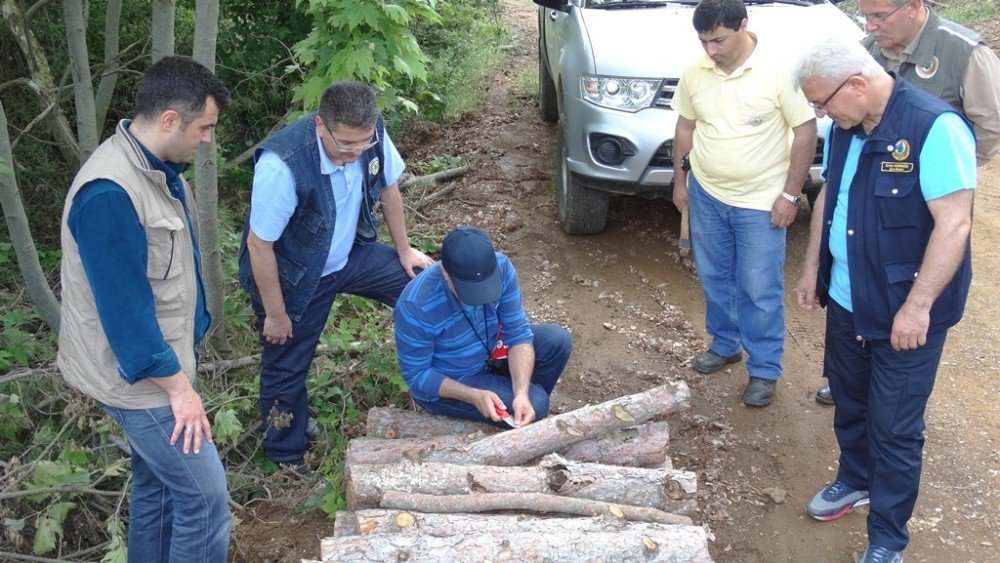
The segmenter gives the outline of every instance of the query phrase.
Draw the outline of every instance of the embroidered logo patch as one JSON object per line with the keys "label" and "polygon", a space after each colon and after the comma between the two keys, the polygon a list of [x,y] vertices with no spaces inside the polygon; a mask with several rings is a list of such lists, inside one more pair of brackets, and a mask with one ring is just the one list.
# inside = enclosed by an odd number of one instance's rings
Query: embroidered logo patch
{"label": "embroidered logo patch", "polygon": [[380,167],[380,163],[378,157],[372,159],[369,163],[369,175],[374,176],[378,174]]}
{"label": "embroidered logo patch", "polygon": [[937,56],[932,56],[930,61],[925,65],[915,65],[915,71],[918,76],[923,79],[929,79],[935,75],[939,67],[939,60]]}
{"label": "embroidered logo patch", "polygon": [[903,161],[907,159],[910,154],[910,144],[904,139],[899,139],[892,148],[892,157],[897,161]]}

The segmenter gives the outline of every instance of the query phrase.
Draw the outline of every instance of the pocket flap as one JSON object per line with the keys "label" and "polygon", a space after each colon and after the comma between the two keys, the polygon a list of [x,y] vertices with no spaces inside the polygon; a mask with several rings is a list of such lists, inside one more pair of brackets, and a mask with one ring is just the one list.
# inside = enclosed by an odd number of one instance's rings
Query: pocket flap
{"label": "pocket flap", "polygon": [[876,178],[874,190],[874,195],[878,197],[895,198],[902,198],[908,196],[913,190],[917,183],[917,178],[913,176],[901,176],[897,177],[891,176],[880,176]]}
{"label": "pocket flap", "polygon": [[918,276],[920,264],[915,262],[907,262],[903,263],[889,264],[885,265],[885,270],[887,282],[891,284],[907,281],[914,282]]}

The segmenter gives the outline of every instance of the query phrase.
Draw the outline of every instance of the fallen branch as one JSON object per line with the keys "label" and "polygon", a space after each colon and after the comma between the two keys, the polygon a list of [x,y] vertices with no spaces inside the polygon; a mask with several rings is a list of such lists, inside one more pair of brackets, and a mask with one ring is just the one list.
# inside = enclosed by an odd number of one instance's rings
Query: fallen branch
{"label": "fallen branch", "polygon": [[405,178],[400,182],[399,187],[401,192],[412,189],[429,187],[434,184],[463,176],[471,171],[471,166],[466,165],[453,168],[422,176],[413,176]]}
{"label": "fallen branch", "polygon": [[69,492],[89,494],[99,496],[109,496],[118,497],[121,491],[104,491],[82,486],[65,486],[63,487],[50,487],[0,493],[0,500],[4,500],[42,494],[47,494]]}
{"label": "fallen branch", "polygon": [[437,191],[423,197],[412,205],[414,209],[419,210],[450,193],[457,189],[458,184],[452,184]]}
{"label": "fallen branch", "polygon": [[381,508],[411,510],[436,513],[481,512],[500,510],[513,510],[535,512],[544,514],[551,513],[573,514],[585,516],[595,516],[607,514],[625,520],[687,525],[691,525],[692,521],[689,517],[668,513],[657,509],[624,505],[538,493],[492,493],[472,495],[434,495],[389,491],[384,494],[380,504]]}
{"label": "fallen branch", "polygon": [[521,465],[538,456],[562,450],[578,442],[599,437],[609,432],[664,417],[671,413],[689,408],[690,391],[686,383],[678,380],[642,393],[627,396],[593,406],[584,407],[558,416],[546,418],[523,427],[482,438],[461,449],[432,451],[423,456],[424,461],[430,461],[510,466]]}

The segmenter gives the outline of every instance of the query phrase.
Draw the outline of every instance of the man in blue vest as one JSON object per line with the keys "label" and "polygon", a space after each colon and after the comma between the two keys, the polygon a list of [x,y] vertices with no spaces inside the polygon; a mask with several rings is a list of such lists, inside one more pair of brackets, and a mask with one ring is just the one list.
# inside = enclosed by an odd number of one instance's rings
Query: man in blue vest
{"label": "man in blue vest", "polygon": [[[263,347],[260,383],[260,409],[266,431],[264,443],[268,459],[305,473],[303,456],[308,444],[307,429],[309,415],[306,376],[336,295],[342,292],[372,298],[393,307],[406,282],[433,261],[409,245],[397,181],[404,169],[403,161],[386,133],[373,88],[354,80],[331,84],[322,97],[319,112],[308,114],[264,141],[256,153],[252,199],[241,246],[239,281],[250,297],[257,318]],[[380,204],[394,247],[377,242],[375,208]]]}
{"label": "man in blue vest", "polygon": [[976,181],[975,141],[970,124],[949,105],[883,69],[859,43],[829,40],[807,50],[794,75],[818,115],[828,114],[835,122],[828,136],[824,190],[817,202],[803,274],[796,287],[797,303],[806,310],[827,307],[824,367],[836,405],[834,428],[841,449],[838,476],[811,499],[806,512],[824,522],[840,517],[854,507],[870,503],[867,546],[862,562],[900,562],[909,538],[907,527],[918,494],[926,403],[931,393],[947,330],[961,319],[971,279],[970,240],[973,195]]}
{"label": "man in blue vest", "polygon": [[[884,69],[895,72],[915,86],[945,101],[972,123],[977,141],[976,155],[978,167],[989,162],[1000,148],[1000,60],[989,46],[984,43],[979,34],[939,16],[921,0],[860,0],[858,14],[864,18],[867,35],[862,43]],[[816,392],[816,401],[822,404],[834,404],[828,385]]]}

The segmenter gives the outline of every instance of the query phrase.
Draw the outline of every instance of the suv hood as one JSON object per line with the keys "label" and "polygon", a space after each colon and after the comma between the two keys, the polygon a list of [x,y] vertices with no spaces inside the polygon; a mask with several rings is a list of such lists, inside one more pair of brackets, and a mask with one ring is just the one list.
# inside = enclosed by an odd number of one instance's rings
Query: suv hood
{"label": "suv hood", "polygon": [[[581,9],[581,18],[588,34],[594,59],[593,71],[598,74],[652,78],[679,77],[685,68],[704,53],[692,24],[694,5],[672,6],[630,9]],[[787,52],[794,53],[801,52],[802,46],[816,40],[816,29],[823,29],[826,36],[855,37],[860,41],[863,35],[861,29],[832,4],[824,3],[807,7],[782,4],[771,4],[748,6],[748,29],[759,36],[761,42],[771,47],[788,47]]]}

